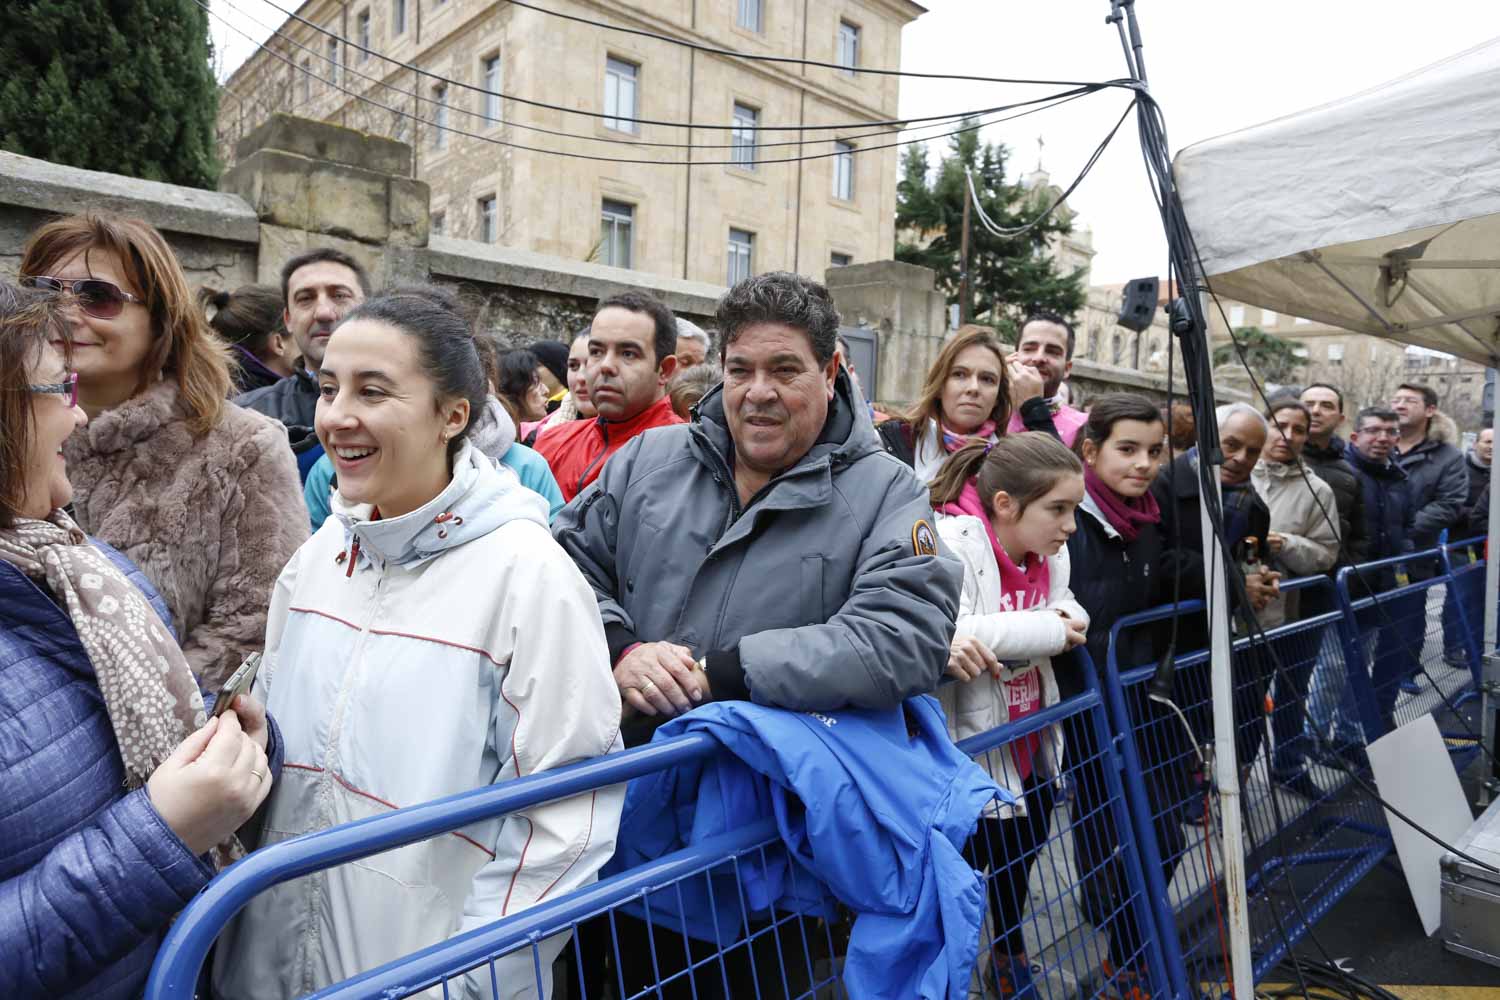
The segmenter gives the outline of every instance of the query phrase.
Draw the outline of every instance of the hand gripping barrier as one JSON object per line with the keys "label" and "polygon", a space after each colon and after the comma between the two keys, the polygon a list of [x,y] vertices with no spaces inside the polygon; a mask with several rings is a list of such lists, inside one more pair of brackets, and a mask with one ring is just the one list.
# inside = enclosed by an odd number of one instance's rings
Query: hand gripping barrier
{"label": "hand gripping barrier", "polygon": [[[739,876],[781,850],[774,823],[768,818],[733,833],[661,858],[363,973],[313,994],[319,998],[463,996],[465,972],[486,997],[547,995],[574,1000],[692,997],[819,997],[844,995],[839,975],[848,915],[822,919],[777,912],[768,919],[747,909]],[[959,744],[997,779],[1022,789],[1028,814],[993,817],[982,823],[965,852],[986,879],[988,910],[973,977],[977,991],[1033,982],[1036,996],[1183,994],[1168,983],[1172,962],[1161,954],[1127,807],[1120,765],[1091,663],[1080,653],[1087,689],[1081,694]],[[191,997],[214,940],[253,895],[275,884],[463,827],[477,820],[695,761],[723,751],[708,736],[686,736],[285,841],[255,852],[219,876],[177,919],[159,954],[145,993],[148,1000]],[[727,886],[747,926],[747,938],[716,946],[680,918],[683,893]],[[543,967],[541,942],[566,934],[570,943],[555,966]],[[528,983],[515,983],[516,963],[498,960],[520,955]],[[1035,753],[1024,765],[1014,751],[1019,746]]]}

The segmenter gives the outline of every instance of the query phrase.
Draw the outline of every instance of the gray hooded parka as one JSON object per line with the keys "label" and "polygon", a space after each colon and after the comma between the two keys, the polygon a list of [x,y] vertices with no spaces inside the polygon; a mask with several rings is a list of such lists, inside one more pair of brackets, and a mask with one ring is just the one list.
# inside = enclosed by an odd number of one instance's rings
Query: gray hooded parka
{"label": "gray hooded parka", "polygon": [[855,403],[847,377],[840,372],[823,432],[807,454],[763,488],[742,513],[732,471],[734,448],[725,419],[722,384],[703,397],[692,424],[654,429],[631,441],[609,460],[600,477],[557,516],[553,534],[593,586],[615,658],[633,641],[671,641],[689,647],[696,658],[725,650],[744,673],[741,683],[726,687],[710,668],[716,697],[748,697],[758,703],[805,711],[892,707],[913,694],[934,691],[946,666],[961,586],[961,567],[949,556],[924,552],[937,543],[927,491],[908,467],[884,452],[864,407]]}

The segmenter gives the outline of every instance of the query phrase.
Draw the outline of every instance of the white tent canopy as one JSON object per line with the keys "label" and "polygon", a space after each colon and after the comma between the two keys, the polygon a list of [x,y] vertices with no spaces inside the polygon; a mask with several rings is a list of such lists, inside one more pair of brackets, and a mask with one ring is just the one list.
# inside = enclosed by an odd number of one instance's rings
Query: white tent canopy
{"label": "white tent canopy", "polygon": [[1487,366],[1500,364],[1500,41],[1495,39],[1446,60],[1354,96],[1191,146],[1174,158],[1176,179],[1213,291],[1236,300],[1352,330],[1454,354]]}

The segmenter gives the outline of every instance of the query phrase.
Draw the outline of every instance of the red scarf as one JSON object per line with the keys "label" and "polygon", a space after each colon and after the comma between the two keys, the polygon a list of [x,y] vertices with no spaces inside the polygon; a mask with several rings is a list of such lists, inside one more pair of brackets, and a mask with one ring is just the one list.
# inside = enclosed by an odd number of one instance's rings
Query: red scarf
{"label": "red scarf", "polygon": [[1122,497],[1100,479],[1092,467],[1085,465],[1085,484],[1087,493],[1095,502],[1109,523],[1127,543],[1135,541],[1143,525],[1160,523],[1161,514],[1158,502],[1149,490],[1138,498],[1128,499]]}

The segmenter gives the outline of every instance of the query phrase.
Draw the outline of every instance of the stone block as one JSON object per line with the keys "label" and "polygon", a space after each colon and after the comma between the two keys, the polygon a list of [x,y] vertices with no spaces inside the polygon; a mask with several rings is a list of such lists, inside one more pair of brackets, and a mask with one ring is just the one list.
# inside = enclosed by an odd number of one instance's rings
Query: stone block
{"label": "stone block", "polygon": [[236,144],[236,160],[243,160],[258,150],[274,149],[297,154],[311,159],[328,161],[388,175],[407,176],[412,173],[412,148],[407,144],[336,125],[277,112]]}
{"label": "stone block", "polygon": [[307,176],[314,163],[304,157],[276,150],[261,150],[243,159],[221,178],[221,187],[244,198],[262,222],[292,228],[307,228],[309,220],[309,206]]}
{"label": "stone block", "polygon": [[307,176],[307,213],[305,226],[310,232],[378,243],[385,242],[389,233],[388,210],[388,178],[380,174],[333,163],[315,163]]}
{"label": "stone block", "polygon": [[430,228],[430,191],[427,183],[407,178],[391,178],[388,182],[388,210],[389,242],[393,245],[416,247],[425,247],[428,243]]}
{"label": "stone block", "polygon": [[262,224],[260,228],[260,239],[256,264],[256,282],[280,287],[280,273],[282,265],[292,257],[308,249],[308,234],[304,229],[283,227],[270,224]]}

